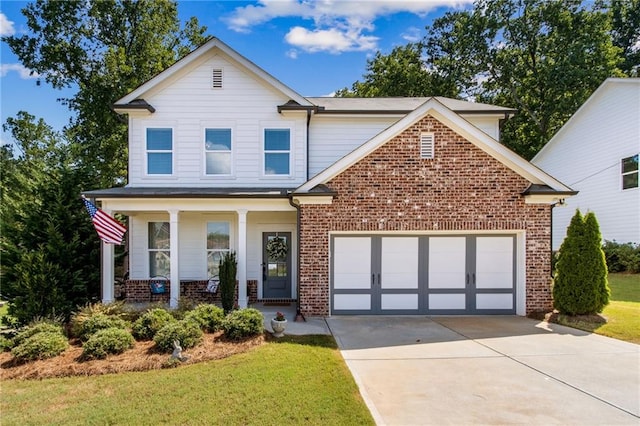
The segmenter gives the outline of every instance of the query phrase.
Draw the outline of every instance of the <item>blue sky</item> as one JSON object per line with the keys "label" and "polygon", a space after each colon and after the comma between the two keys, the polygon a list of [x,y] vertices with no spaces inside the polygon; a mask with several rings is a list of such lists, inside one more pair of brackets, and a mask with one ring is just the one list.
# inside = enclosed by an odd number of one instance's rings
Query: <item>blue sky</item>
{"label": "blue sky", "polygon": [[[368,0],[360,1],[338,0],[264,0],[260,1],[178,1],[179,17],[183,22],[195,15],[208,29],[207,33],[217,37],[303,96],[325,96],[360,79],[366,69],[366,60],[379,51],[389,53],[393,47],[421,39],[426,34],[425,27],[449,10],[471,7],[471,0]],[[41,118],[58,130],[69,121],[70,111],[56,99],[73,96],[75,89],[55,90],[44,82],[39,87],[5,43],[0,44],[0,110],[2,123],[22,109]],[[28,2],[4,0],[0,5],[0,32],[3,36],[15,34],[19,35],[27,32],[26,22],[20,11]],[[2,143],[10,143],[10,136],[2,133]]]}

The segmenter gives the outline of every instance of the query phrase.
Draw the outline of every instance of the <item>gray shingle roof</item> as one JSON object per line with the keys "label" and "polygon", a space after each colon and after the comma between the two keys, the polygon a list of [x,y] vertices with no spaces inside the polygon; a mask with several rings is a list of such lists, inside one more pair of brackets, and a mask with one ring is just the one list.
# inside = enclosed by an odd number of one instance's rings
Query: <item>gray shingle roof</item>
{"label": "gray shingle roof", "polygon": [[[358,98],[320,97],[307,97],[306,99],[320,107],[324,107],[324,113],[337,112],[357,112],[361,113],[370,112],[389,112],[408,113],[432,98],[428,97],[392,97]],[[514,109],[505,107],[442,97],[432,97],[456,113],[474,113],[483,114],[492,113],[496,114],[515,113]]]}

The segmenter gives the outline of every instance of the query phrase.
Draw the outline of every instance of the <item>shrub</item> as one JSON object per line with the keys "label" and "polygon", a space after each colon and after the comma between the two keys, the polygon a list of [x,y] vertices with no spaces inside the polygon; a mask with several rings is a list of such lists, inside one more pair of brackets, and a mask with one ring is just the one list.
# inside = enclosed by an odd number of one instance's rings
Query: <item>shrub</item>
{"label": "shrub", "polygon": [[553,288],[554,307],[564,314],[575,315],[590,314],[601,312],[608,303],[610,293],[607,281],[607,270],[604,254],[601,248],[601,236],[598,224],[594,214],[590,211],[584,218],[578,209],[571,220],[567,231],[567,235],[560,248],[558,258],[556,275]]}
{"label": "shrub", "polygon": [[197,345],[202,341],[203,333],[199,326],[199,324],[191,320],[181,320],[168,323],[158,331],[153,339],[157,347],[164,352],[170,352],[174,349],[173,342],[178,341],[183,349],[193,347]]}
{"label": "shrub", "polygon": [[65,351],[69,345],[66,337],[62,334],[58,332],[44,331],[35,334],[27,338],[18,345],[13,348],[11,352],[14,357],[19,361],[30,361],[40,359],[45,359],[54,357]]}
{"label": "shrub", "polygon": [[3,335],[0,335],[0,352],[6,352],[10,351],[13,347],[13,341]]}
{"label": "shrub", "polygon": [[44,332],[61,334],[64,338],[64,331],[61,325],[48,321],[39,322],[33,323],[20,331],[13,339],[13,345],[14,347],[19,345],[27,339],[36,334]]}
{"label": "shrub", "polygon": [[125,308],[123,302],[116,302],[112,303],[106,304],[99,303],[87,304],[82,307],[76,312],[74,312],[70,320],[70,324],[71,334],[76,337],[80,337],[82,324],[88,319],[96,315],[102,314],[111,317],[117,317],[121,318],[124,316]]}
{"label": "shrub", "polygon": [[248,308],[231,312],[224,320],[222,326],[226,337],[233,340],[239,340],[251,336],[260,334],[264,331],[263,316],[259,310],[252,308]]}
{"label": "shrub", "polygon": [[235,252],[226,252],[220,261],[219,268],[219,273],[220,283],[219,288],[222,306],[226,315],[233,309],[234,305],[236,281],[237,265],[236,256]]}
{"label": "shrub", "polygon": [[177,321],[169,312],[164,309],[159,308],[155,308],[148,311],[135,321],[132,328],[132,332],[134,337],[139,340],[152,340],[157,332],[163,327],[168,324]]}
{"label": "shrub", "polygon": [[194,321],[198,323],[201,329],[207,332],[214,332],[220,329],[224,318],[224,311],[219,307],[212,304],[203,304],[197,306],[185,315],[185,319]]}
{"label": "shrub", "polygon": [[614,241],[605,241],[602,247],[606,257],[607,267],[609,272],[621,272],[640,273],[640,245],[629,243],[618,243]]}
{"label": "shrub", "polygon": [[79,327],[79,333],[78,337],[83,341],[87,341],[92,335],[101,330],[112,328],[126,329],[129,325],[125,321],[117,317],[108,316],[101,313],[92,316],[83,321]]}
{"label": "shrub", "polygon": [[130,332],[121,328],[117,328],[113,327],[99,330],[94,334],[84,343],[82,357],[84,359],[103,359],[110,354],[119,354],[133,347],[135,341]]}

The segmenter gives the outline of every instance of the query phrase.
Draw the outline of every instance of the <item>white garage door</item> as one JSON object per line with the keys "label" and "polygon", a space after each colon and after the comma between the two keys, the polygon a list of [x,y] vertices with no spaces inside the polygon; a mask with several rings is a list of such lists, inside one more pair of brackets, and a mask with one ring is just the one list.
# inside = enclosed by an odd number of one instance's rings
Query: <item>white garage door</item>
{"label": "white garage door", "polygon": [[334,314],[515,314],[515,235],[500,235],[495,236],[334,236],[331,241],[331,310]]}

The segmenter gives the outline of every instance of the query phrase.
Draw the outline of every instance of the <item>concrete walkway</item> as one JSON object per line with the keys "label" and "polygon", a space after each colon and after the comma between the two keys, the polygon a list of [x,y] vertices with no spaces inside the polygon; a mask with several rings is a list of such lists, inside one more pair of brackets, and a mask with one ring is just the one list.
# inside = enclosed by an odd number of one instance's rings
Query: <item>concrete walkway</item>
{"label": "concrete walkway", "polygon": [[556,325],[551,325],[520,317],[333,317],[326,320],[357,383],[378,425],[544,424],[585,425],[640,425],[640,346]]}

